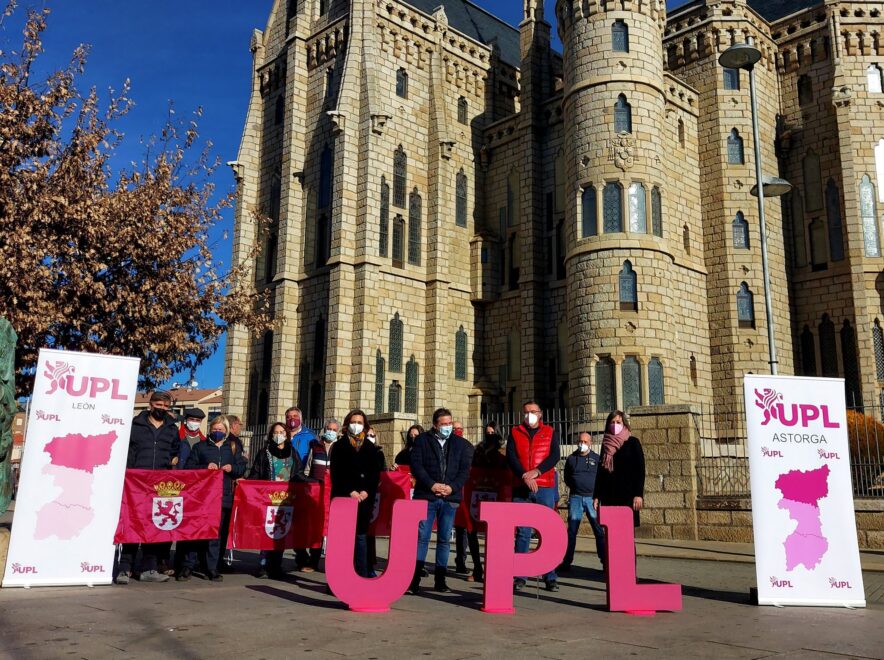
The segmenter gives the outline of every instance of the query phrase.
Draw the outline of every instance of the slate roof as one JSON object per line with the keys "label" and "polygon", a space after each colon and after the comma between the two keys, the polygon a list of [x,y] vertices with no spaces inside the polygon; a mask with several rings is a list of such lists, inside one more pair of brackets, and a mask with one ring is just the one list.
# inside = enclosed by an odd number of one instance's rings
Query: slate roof
{"label": "slate roof", "polygon": [[770,22],[774,21],[801,10],[823,4],[823,0],[748,0],[748,4],[758,13],[768,21]]}
{"label": "slate roof", "polygon": [[495,41],[499,47],[501,61],[515,67],[520,66],[520,51],[519,30],[467,0],[404,0],[404,2],[419,10],[431,15],[439,6],[443,6],[450,26],[462,33],[485,45],[490,45]]}

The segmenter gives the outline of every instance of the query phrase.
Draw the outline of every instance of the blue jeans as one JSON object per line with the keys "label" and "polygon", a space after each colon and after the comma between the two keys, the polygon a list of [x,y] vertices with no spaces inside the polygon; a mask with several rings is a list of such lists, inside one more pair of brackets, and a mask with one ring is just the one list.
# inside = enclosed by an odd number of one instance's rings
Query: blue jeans
{"label": "blue jeans", "polygon": [[572,495],[569,499],[568,524],[568,544],[566,554],[562,563],[566,566],[570,566],[573,561],[578,530],[585,512],[595,537],[598,557],[604,566],[605,562],[605,534],[604,529],[597,520],[597,513],[593,505],[593,498],[589,496]]}
{"label": "blue jeans", "polygon": [[[513,497],[513,503],[536,503],[550,508],[555,510],[558,498],[558,487],[540,487],[536,493],[529,493],[528,498]],[[533,529],[530,527],[523,527],[519,526],[516,531],[515,548],[515,552],[526,553],[529,551]],[[554,568],[543,577],[547,582],[557,580],[557,575]],[[519,576],[519,579],[525,580],[525,576]]]}
{"label": "blue jeans", "polygon": [[450,539],[456,511],[459,504],[444,501],[441,497],[427,502],[427,518],[419,523],[418,553],[417,560],[421,562],[425,562],[427,555],[434,519],[437,523],[437,528],[435,564],[437,568],[443,568],[447,569],[450,551]]}

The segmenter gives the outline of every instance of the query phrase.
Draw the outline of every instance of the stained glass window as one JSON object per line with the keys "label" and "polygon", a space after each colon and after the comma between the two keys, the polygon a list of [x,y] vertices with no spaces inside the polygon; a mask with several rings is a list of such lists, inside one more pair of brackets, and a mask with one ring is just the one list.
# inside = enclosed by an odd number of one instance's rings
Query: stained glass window
{"label": "stained glass window", "polygon": [[403,266],[404,256],[404,220],[401,215],[397,214],[393,221],[392,248],[392,256],[393,266],[400,268]]}
{"label": "stained glass window", "polygon": [[732,68],[723,68],[723,74],[724,90],[740,90],[740,70]]}
{"label": "stained glass window", "polygon": [[387,257],[388,252],[389,232],[389,216],[390,194],[390,189],[385,177],[381,176],[380,220],[379,233],[379,256],[383,257]]}
{"label": "stained glass window", "polygon": [[323,150],[321,155],[319,196],[318,203],[318,207],[322,209],[326,208],[330,205],[332,197],[333,165],[333,153],[330,147],[326,146]]}
{"label": "stained glass window", "polygon": [[581,197],[582,225],[581,232],[583,238],[597,235],[597,200],[596,189],[591,185],[583,189]]}
{"label": "stained glass window", "polygon": [[884,332],[881,327],[879,320],[876,317],[873,327],[873,341],[876,369],[876,377],[878,381],[884,381]]}
{"label": "stained glass window", "polygon": [[614,106],[614,129],[616,134],[625,133],[632,133],[632,121],[631,106],[627,101],[625,94],[620,94]]}
{"label": "stained glass window", "polygon": [[457,109],[458,122],[462,124],[467,124],[468,120],[468,103],[465,97],[461,96],[458,101],[458,111]]}
{"label": "stained glass window", "polygon": [[418,410],[419,374],[419,367],[413,354],[406,366],[405,379],[405,412],[408,413],[416,414]]}
{"label": "stained glass window", "polygon": [[272,330],[265,332],[263,337],[262,348],[261,379],[264,383],[270,381],[273,364],[273,350],[274,334]]}
{"label": "stained glass window", "polygon": [[637,358],[633,356],[627,356],[621,365],[621,373],[623,393],[623,404],[627,409],[631,407],[642,405],[641,394],[641,366]]}
{"label": "stained glass window", "polygon": [[817,217],[812,219],[808,227],[810,239],[811,257],[811,262],[813,270],[826,270],[828,258],[826,247],[826,230],[823,222],[821,218]]}
{"label": "stained glass window", "polygon": [[375,380],[375,414],[384,413],[385,376],[385,361],[379,348],[376,353]]}
{"label": "stained glass window", "polygon": [[389,337],[389,369],[391,372],[398,373],[402,371],[403,348],[403,324],[397,311],[390,322]]}
{"label": "stained glass window", "polygon": [[821,178],[820,161],[819,157],[815,152],[809,151],[802,161],[803,177],[805,189],[805,210],[809,212],[820,210],[823,206],[823,194]]}
{"label": "stained glass window", "polygon": [[323,213],[319,216],[316,226],[316,253],[315,258],[317,267],[324,266],[328,261],[330,249],[330,223],[327,215]]}
{"label": "stained glass window", "polygon": [[659,237],[663,236],[662,203],[661,193],[659,187],[654,186],[651,191],[651,205],[652,227],[653,234]]}
{"label": "stained glass window", "polygon": [[461,325],[455,336],[455,380],[467,380],[467,334]]}
{"label": "stained glass window", "polygon": [[807,265],[807,259],[804,220],[801,192],[795,189],[782,197],[782,208],[784,216],[784,224],[789,227],[791,235],[792,251],[792,259],[794,267],[802,267]]}
{"label": "stained glass window", "polygon": [[623,263],[623,267],[619,275],[619,298],[621,310],[637,310],[637,277],[631,262],[628,260]]}
{"label": "stained glass window", "polygon": [[643,184],[635,182],[630,185],[629,192],[629,218],[630,232],[637,233],[647,233],[647,224],[646,193]]}
{"label": "stained glass window", "polygon": [[623,188],[619,182],[610,182],[605,185],[603,193],[603,206],[604,228],[605,233],[623,232],[622,201]]}
{"label": "stained glass window", "polygon": [[864,175],[861,180],[860,187],[860,213],[862,221],[865,251],[865,256],[870,257],[880,257],[880,248],[875,195],[875,191],[874,186],[868,175]]}
{"label": "stained glass window", "polygon": [[653,356],[648,365],[649,404],[650,405],[665,405],[664,371],[663,366],[659,358]]}
{"label": "stained glass window", "polygon": [[408,98],[408,74],[403,68],[397,69],[396,78],[396,95],[403,98]]}
{"label": "stained glass window", "polygon": [[629,32],[628,25],[622,20],[616,20],[612,25],[611,31],[612,37],[612,50],[615,52],[629,52]]}
{"label": "stained glass window", "polygon": [[393,205],[399,208],[404,208],[406,201],[407,173],[407,157],[401,144],[394,154],[394,172],[393,195]]}
{"label": "stained glass window", "polygon": [[422,216],[422,198],[415,187],[410,196],[409,203],[408,251],[408,262],[413,265],[421,266]]}
{"label": "stained glass window", "polygon": [[830,178],[827,183],[826,190],[826,202],[829,245],[830,256],[833,261],[840,261],[844,259],[844,253],[840,197],[840,193],[838,188],[833,179]]}
{"label": "stained glass window", "polygon": [[616,409],[616,393],[615,374],[614,370],[615,366],[613,360],[609,357],[603,357],[597,363],[595,369],[596,391],[596,410],[600,413],[608,413]]}
{"label": "stained glass window", "polygon": [[401,400],[402,388],[398,381],[394,381],[389,385],[388,402],[388,412],[393,413],[401,412]]}
{"label": "stained glass window", "polygon": [[755,328],[755,320],[753,294],[746,283],[742,282],[736,296],[737,300],[738,323],[739,327],[748,328]]}
{"label": "stained glass window", "polygon": [[749,249],[750,245],[749,240],[749,226],[742,212],[738,211],[732,224],[732,229],[734,248],[737,249]]}
{"label": "stained glass window", "polygon": [[738,132],[737,129],[732,129],[727,140],[727,144],[728,164],[744,164],[744,158],[743,141]]}
{"label": "stained glass window", "polygon": [[458,226],[467,227],[467,205],[468,183],[466,175],[462,168],[458,173],[456,179],[456,223]]}

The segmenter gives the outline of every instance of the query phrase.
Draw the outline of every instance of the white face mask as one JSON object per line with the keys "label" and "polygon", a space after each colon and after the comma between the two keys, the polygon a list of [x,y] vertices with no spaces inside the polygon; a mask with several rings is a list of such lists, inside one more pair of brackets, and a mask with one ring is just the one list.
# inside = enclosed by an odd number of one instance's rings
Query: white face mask
{"label": "white face mask", "polygon": [[274,434],[273,438],[277,445],[281,445],[280,446],[284,444],[286,439],[286,435],[284,434]]}
{"label": "white face mask", "polygon": [[376,436],[372,435],[368,435],[367,437],[369,441],[373,444],[377,444],[377,440]]}
{"label": "white face mask", "polygon": [[540,417],[535,413],[531,412],[525,416],[525,420],[528,426],[532,427],[538,424]]}
{"label": "white face mask", "polygon": [[354,436],[358,436],[364,430],[364,425],[359,423],[350,423],[348,427],[350,434]]}
{"label": "white face mask", "polygon": [[186,423],[186,427],[189,431],[194,432],[200,429],[200,422],[198,421],[187,421]]}
{"label": "white face mask", "polygon": [[589,445],[585,443],[582,443],[579,445],[579,449],[582,454],[584,454],[588,453],[590,449]]}

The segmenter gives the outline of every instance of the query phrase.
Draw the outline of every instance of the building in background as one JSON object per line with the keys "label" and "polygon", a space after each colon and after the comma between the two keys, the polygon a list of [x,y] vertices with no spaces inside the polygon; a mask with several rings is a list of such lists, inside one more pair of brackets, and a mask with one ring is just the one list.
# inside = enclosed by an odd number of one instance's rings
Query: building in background
{"label": "building in background", "polygon": [[[523,0],[523,21],[515,29],[467,0],[301,0],[275,3],[265,30],[252,34],[254,73],[248,114],[235,170],[238,183],[234,259],[238,261],[260,246],[254,273],[257,288],[270,290],[280,324],[260,338],[233,327],[227,341],[223,409],[245,411],[249,423],[262,424],[297,402],[311,419],[361,406],[370,414],[405,413],[424,420],[443,402],[468,417],[516,409],[531,395],[547,407],[578,408],[601,414],[615,408],[684,403],[703,404],[723,415],[741,408],[742,377],[769,369],[756,202],[749,192],[755,176],[747,73],[720,68],[717,58],[730,45],[752,39],[764,55],[756,70],[765,169],[794,183],[793,194],[767,206],[773,304],[781,373],[844,377],[849,403],[879,404],[884,378],[882,215],[884,211],[884,48],[880,2],[826,0],[696,0],[666,14],[664,0],[559,0],[555,12],[564,54],[553,51],[542,0]],[[255,221],[255,208],[270,218],[266,229]]]}

